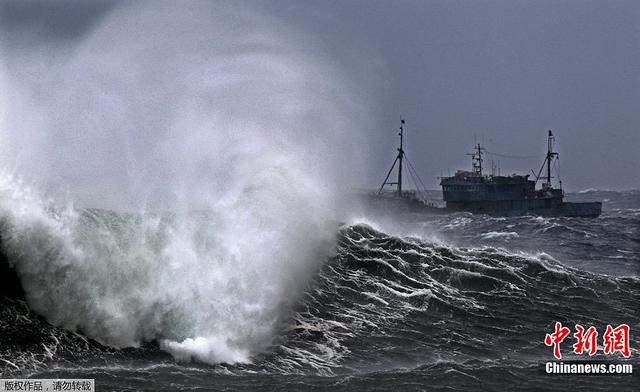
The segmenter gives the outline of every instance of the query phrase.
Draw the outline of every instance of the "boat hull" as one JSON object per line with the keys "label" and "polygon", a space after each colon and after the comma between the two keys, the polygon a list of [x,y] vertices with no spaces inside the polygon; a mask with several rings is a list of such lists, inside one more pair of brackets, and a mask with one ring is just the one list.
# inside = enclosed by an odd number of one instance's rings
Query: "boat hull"
{"label": "boat hull", "polygon": [[460,211],[498,216],[545,216],[568,217],[597,217],[601,214],[602,208],[602,202],[596,202],[572,203],[554,199],[552,203],[547,202],[543,199],[531,199],[529,200],[515,200],[511,201],[507,200],[503,201],[456,203],[447,203],[447,210],[454,211]]}
{"label": "boat hull", "polygon": [[443,214],[465,212],[495,216],[542,216],[565,217],[579,217],[592,218],[597,217],[602,213],[602,202],[583,202],[579,203],[565,202],[560,199],[547,200],[541,199],[490,201],[479,201],[460,203],[447,202],[445,207],[439,207],[414,198],[381,196],[371,196],[366,199],[368,206],[380,212],[395,213],[410,213]]}

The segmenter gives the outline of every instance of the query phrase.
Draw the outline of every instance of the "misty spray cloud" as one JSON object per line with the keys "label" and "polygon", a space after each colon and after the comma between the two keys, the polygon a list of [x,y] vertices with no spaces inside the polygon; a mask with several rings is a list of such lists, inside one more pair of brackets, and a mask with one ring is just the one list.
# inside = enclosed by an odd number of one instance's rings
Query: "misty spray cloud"
{"label": "misty spray cloud", "polygon": [[[0,182],[0,207],[4,222],[2,237],[22,279],[30,306],[54,324],[81,331],[105,344],[124,347],[155,339],[178,360],[196,360],[208,363],[250,361],[251,355],[268,348],[288,309],[316,266],[328,256],[340,216],[338,190],[350,180],[342,168],[358,171],[350,155],[367,115],[367,104],[358,99],[345,72],[307,47],[313,39],[255,10],[233,3],[148,3],[129,3],[115,9],[70,51],[70,57],[45,63],[34,77],[10,77],[3,70],[2,102],[9,102],[3,114],[1,136],[7,147],[2,160],[15,174],[4,173]],[[20,176],[29,179],[29,186],[19,181]],[[33,53],[34,57],[47,58],[47,54]]]}

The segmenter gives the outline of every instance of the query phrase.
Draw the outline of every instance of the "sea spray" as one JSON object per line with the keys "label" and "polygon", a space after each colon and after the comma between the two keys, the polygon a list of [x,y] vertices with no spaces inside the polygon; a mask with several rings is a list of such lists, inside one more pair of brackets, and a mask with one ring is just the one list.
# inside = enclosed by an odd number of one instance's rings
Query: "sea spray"
{"label": "sea spray", "polygon": [[[19,174],[3,174],[0,186],[0,206],[5,248],[20,275],[30,306],[56,325],[79,330],[103,343],[124,348],[155,339],[179,360],[196,360],[208,363],[250,361],[251,355],[269,348],[284,317],[313,270],[330,252],[340,216],[336,188],[350,179],[341,168],[357,169],[349,154],[367,117],[367,107],[345,74],[307,47],[313,40],[251,9],[232,3],[189,2],[181,5],[155,2],[120,5],[61,60],[48,60],[34,77],[10,77],[1,102],[9,102],[2,124],[1,137],[6,143],[4,162]],[[24,186],[19,177],[29,178],[33,186]],[[103,207],[109,210],[86,209],[77,206]],[[51,58],[45,52],[33,58]]]}

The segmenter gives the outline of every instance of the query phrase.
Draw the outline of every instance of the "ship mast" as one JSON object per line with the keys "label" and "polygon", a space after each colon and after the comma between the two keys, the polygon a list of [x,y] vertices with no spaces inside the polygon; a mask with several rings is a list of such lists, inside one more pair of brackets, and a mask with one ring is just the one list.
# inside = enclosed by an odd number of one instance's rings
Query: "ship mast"
{"label": "ship mast", "polygon": [[482,151],[485,150],[478,142],[475,148],[476,152],[471,153],[467,153],[472,157],[472,172],[478,174],[478,176],[482,177],[482,164],[483,160],[482,155]]}
{"label": "ship mast", "polygon": [[399,134],[400,138],[400,146],[398,149],[398,159],[399,165],[397,185],[397,190],[398,196],[402,196],[402,183],[403,161],[404,157],[403,142],[403,127],[405,120],[401,118],[401,124],[399,130],[400,130]]}
{"label": "ship mast", "polygon": [[552,180],[551,171],[551,161],[555,158],[557,159],[559,155],[558,153],[553,151],[553,145],[555,138],[551,130],[548,130],[548,150],[545,159],[541,168],[536,178],[536,182],[539,179],[543,169],[544,169],[545,165],[547,170],[546,181],[543,185],[543,189],[547,189],[552,188],[551,178]]}
{"label": "ship mast", "polygon": [[[399,128],[400,132],[398,134],[400,137],[400,144],[397,150],[398,154],[395,159],[377,194],[381,194],[382,191],[385,185],[397,185],[397,196],[400,197],[402,196],[402,176],[404,155],[403,142],[403,127],[405,123],[405,120],[401,118],[400,121],[401,124]],[[398,164],[398,171],[397,182],[388,182],[390,176],[396,164]]]}
{"label": "ship mast", "polygon": [[551,130],[549,130],[548,133],[548,150],[546,158],[547,170],[547,187],[551,188],[551,161],[553,157],[557,157],[559,155],[555,152],[553,152],[553,143],[555,139],[553,135]]}

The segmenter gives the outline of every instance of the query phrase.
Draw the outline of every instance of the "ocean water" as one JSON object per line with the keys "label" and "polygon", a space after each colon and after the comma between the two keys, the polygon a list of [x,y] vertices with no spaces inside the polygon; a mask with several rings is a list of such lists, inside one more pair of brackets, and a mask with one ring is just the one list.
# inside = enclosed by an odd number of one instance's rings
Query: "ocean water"
{"label": "ocean water", "polygon": [[[234,275],[229,268],[217,269],[217,274],[227,273],[237,289],[212,291],[186,282],[175,298],[151,293],[176,290],[167,280],[161,288],[134,274],[151,274],[155,267],[110,266],[119,271],[98,270],[68,261],[61,268],[44,271],[43,281],[29,282],[29,273],[43,273],[24,260],[17,267],[25,281],[26,299],[3,297],[0,309],[0,369],[3,377],[61,378],[95,378],[97,390],[350,390],[562,390],[579,385],[582,390],[638,390],[640,363],[640,191],[589,191],[567,195],[570,201],[603,200],[603,215],[597,219],[524,217],[499,218],[463,213],[434,216],[411,214],[395,217],[365,215],[337,225],[332,252],[320,255],[315,267],[291,278],[304,281],[292,286],[287,279],[245,275]],[[625,361],[635,365],[635,375],[599,376],[546,375],[540,365],[553,359],[551,348],[544,345],[544,337],[557,321],[572,328],[573,324],[594,325],[602,335],[607,324],[631,326],[631,357]],[[100,244],[138,253],[129,263],[146,258],[134,240],[144,220],[137,216],[97,210],[78,211],[77,223],[86,243]],[[170,218],[161,218],[151,230],[147,221],[143,243],[154,258],[163,254],[164,244],[176,229]],[[19,236],[9,229],[21,215],[14,215],[2,232],[8,258],[36,257],[26,251],[16,252]],[[113,341],[109,328],[120,331],[123,325],[132,329],[132,340]],[[60,247],[40,247],[49,251],[36,256],[62,260]],[[226,279],[200,271],[204,284],[213,286]],[[573,354],[568,340],[562,345],[563,360],[586,359]],[[598,354],[590,359],[622,361],[622,357]],[[130,303],[125,305],[108,301],[117,292]],[[275,306],[259,297],[283,295]],[[198,298],[193,292],[237,298]],[[257,285],[258,297],[250,295],[244,285]],[[212,314],[194,316],[186,311],[202,312],[209,305]],[[247,302],[259,308],[237,312],[234,307],[248,307]],[[215,324],[199,338],[203,323]],[[136,295],[154,298],[151,304],[136,299]],[[215,221],[210,217],[199,215],[197,222]],[[284,284],[290,292],[281,292],[274,284]],[[102,279],[119,282],[114,286],[100,283]],[[64,224],[45,230],[68,230]],[[89,285],[81,285],[73,279],[87,280]],[[181,279],[197,279],[193,276],[175,275]],[[73,248],[87,253],[87,246]],[[188,296],[184,304],[177,297]],[[259,280],[243,282],[242,277]]]}
{"label": "ocean water", "polygon": [[[388,117],[387,92],[394,79],[369,34],[341,41],[351,28],[324,35],[333,16],[309,8],[321,24],[319,29],[286,15],[256,2],[194,1],[190,3],[159,1],[115,2],[107,13],[86,18],[86,30],[68,34],[67,18],[39,18],[0,36],[0,368],[1,377],[95,378],[98,390],[418,390],[463,390],[564,389],[568,386],[602,390],[637,390],[637,376],[597,377],[546,376],[539,365],[553,357],[542,341],[555,323],[595,325],[601,333],[607,324],[627,323],[632,327],[631,362],[638,365],[640,192],[587,191],[569,195],[569,200],[604,200],[604,214],[596,219],[550,218],[495,218],[467,214],[386,216],[351,205],[342,192],[366,178]],[[406,144],[418,146],[415,131],[424,126],[409,119]],[[49,31],[65,32],[64,37],[41,39]],[[575,359],[566,343],[565,358]]]}

